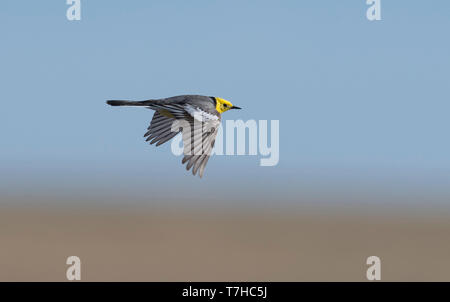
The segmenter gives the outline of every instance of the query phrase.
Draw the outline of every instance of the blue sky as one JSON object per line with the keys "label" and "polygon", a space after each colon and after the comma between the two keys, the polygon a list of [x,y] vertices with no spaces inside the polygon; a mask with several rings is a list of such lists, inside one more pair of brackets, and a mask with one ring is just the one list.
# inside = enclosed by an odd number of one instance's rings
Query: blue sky
{"label": "blue sky", "polygon": [[[305,188],[316,186],[326,192],[345,185],[350,192],[356,187],[380,187],[401,191],[421,187],[430,192],[448,190],[450,177],[449,100],[450,74],[449,1],[382,1],[382,22],[369,22],[366,18],[367,6],[363,0],[342,1],[130,1],[82,0],[82,21],[66,20],[66,1],[7,1],[0,3],[0,55],[1,107],[0,132],[2,139],[0,153],[2,189],[23,187],[68,190],[88,187],[133,189],[138,186],[148,194],[162,187],[176,187],[197,192],[234,186],[240,194],[274,196],[288,193],[295,198]],[[140,108],[112,108],[105,105],[107,99],[149,99],[189,93],[222,96],[245,110],[226,113],[225,119],[280,120],[280,163],[274,167],[259,167],[259,157],[215,157],[210,160],[203,181],[191,177],[170,152],[170,145],[158,148],[146,145],[142,137],[151,118],[151,112]]]}

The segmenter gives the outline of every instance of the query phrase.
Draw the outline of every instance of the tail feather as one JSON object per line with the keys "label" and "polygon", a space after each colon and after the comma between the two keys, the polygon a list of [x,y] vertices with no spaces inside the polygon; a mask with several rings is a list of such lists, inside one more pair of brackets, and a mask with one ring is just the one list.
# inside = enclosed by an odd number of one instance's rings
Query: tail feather
{"label": "tail feather", "polygon": [[147,106],[153,101],[137,101],[119,100],[108,100],[106,103],[112,106]]}

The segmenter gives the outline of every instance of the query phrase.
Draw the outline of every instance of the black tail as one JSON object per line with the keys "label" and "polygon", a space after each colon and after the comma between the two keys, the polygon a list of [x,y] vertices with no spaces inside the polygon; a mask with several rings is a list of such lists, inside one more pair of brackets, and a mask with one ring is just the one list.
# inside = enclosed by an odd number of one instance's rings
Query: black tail
{"label": "black tail", "polygon": [[121,100],[108,100],[107,103],[108,104],[112,106],[125,106],[136,105],[133,103],[137,103],[136,102]]}
{"label": "black tail", "polygon": [[150,101],[135,101],[117,100],[108,100],[107,103],[108,104],[112,106],[147,106],[152,102]]}

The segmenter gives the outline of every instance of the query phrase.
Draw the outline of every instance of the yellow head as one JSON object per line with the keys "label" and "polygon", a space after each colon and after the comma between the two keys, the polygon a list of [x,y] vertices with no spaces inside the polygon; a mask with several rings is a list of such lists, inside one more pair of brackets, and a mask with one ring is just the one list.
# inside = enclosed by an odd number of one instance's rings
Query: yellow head
{"label": "yellow head", "polygon": [[239,107],[235,106],[234,107],[232,103],[224,99],[217,97],[213,97],[213,98],[216,102],[216,110],[220,113],[222,113],[231,109],[242,109]]}

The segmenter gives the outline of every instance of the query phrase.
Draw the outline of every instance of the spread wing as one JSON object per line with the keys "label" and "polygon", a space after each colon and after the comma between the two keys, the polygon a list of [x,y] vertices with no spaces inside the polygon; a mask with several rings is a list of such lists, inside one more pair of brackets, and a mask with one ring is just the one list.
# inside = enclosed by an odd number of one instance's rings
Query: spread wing
{"label": "spread wing", "polygon": [[168,141],[181,132],[184,146],[184,157],[181,164],[187,163],[186,168],[188,170],[192,169],[193,176],[197,174],[202,177],[207,163],[211,154],[220,124],[220,117],[216,115],[205,112],[199,108],[187,104],[183,105],[179,104],[166,104],[164,105],[153,105],[148,107],[156,110],[147,132],[145,133],[146,141],[150,141],[150,145],[156,143],[156,147]]}
{"label": "spread wing", "polygon": [[212,120],[204,122],[195,122],[191,127],[191,132],[183,131],[184,157],[182,160],[182,164],[186,163],[186,169],[188,170],[192,169],[193,176],[197,173],[201,178],[204,174],[204,170],[211,154],[215,141],[220,123],[220,120]]}
{"label": "spread wing", "polygon": [[172,126],[175,119],[163,115],[158,111],[156,111],[153,117],[149,127],[146,129],[149,130],[145,133],[144,137],[146,137],[146,141],[150,141],[150,145],[156,143],[156,147],[168,141],[179,133],[179,131],[172,131]]}

